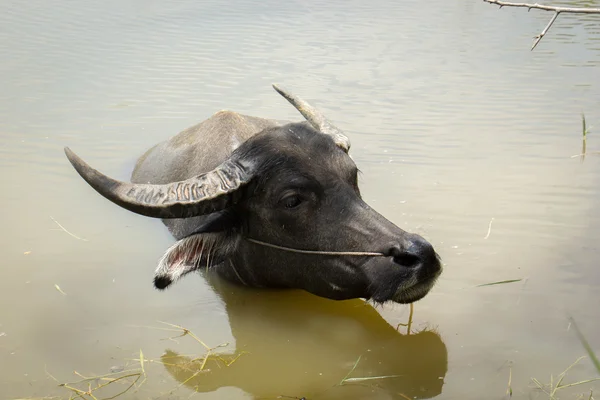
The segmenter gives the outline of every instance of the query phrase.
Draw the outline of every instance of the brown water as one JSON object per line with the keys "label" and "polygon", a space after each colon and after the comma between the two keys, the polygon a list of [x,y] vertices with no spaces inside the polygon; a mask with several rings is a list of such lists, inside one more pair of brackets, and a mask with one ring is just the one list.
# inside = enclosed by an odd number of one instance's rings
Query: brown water
{"label": "brown water", "polygon": [[[121,398],[188,398],[217,399],[273,399],[281,395],[308,399],[503,398],[511,373],[513,398],[522,399],[539,396],[530,378],[547,383],[585,353],[567,317],[573,316],[595,350],[600,352],[600,267],[598,260],[600,233],[600,154],[571,158],[581,150],[581,112],[591,126],[587,151],[600,151],[600,16],[561,16],[533,53],[529,51],[533,37],[543,29],[551,14],[533,10],[498,8],[479,1],[256,1],[102,2],[3,1],[0,10],[0,205],[3,263],[0,284],[0,399],[71,395],[44,371],[65,382],[107,373],[111,367],[135,368],[142,348],[148,380]],[[261,292],[232,287],[200,275],[187,277],[166,293],[154,290],[151,281],[157,260],[173,241],[160,222],[133,215],[104,200],[85,184],[68,163],[62,149],[66,144],[104,173],[127,180],[135,159],[147,148],[222,109],[273,118],[298,119],[298,113],[269,87],[276,81],[318,104],[351,137],[352,155],[362,170],[361,183],[366,201],[401,227],[424,234],[436,246],[447,268],[432,294],[415,305],[412,334],[406,336],[407,306],[373,307],[360,301],[331,302],[300,292]],[[205,370],[174,355],[202,356],[204,348],[190,337],[166,340],[177,333],[157,329],[160,320],[185,326],[210,346],[230,343],[219,350],[227,359],[244,352],[229,368],[210,359]],[[564,379],[568,383],[599,376],[585,358]],[[397,377],[338,385],[361,358],[349,377],[401,375]],[[589,392],[594,383],[565,390],[563,399]],[[519,278],[517,283],[476,288],[476,284]],[[118,381],[98,398],[126,389]],[[571,1],[564,4],[600,6],[598,1]],[[76,237],[60,229],[54,219]]]}

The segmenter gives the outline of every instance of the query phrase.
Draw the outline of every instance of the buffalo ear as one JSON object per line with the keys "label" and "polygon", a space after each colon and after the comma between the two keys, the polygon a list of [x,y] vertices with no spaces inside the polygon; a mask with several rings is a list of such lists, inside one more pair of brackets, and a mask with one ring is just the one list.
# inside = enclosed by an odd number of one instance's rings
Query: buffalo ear
{"label": "buffalo ear", "polygon": [[226,232],[218,232],[214,233],[196,233],[189,236],[178,241],[170,247],[160,259],[154,275],[154,287],[161,290],[165,289],[185,275],[196,270],[213,267],[225,261],[228,257],[235,249],[237,245],[237,235]]}

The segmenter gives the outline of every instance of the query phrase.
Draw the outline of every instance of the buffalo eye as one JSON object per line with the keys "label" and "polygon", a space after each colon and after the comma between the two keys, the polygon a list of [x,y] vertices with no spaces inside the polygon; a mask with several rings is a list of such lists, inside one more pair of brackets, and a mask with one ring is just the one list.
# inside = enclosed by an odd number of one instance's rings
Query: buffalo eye
{"label": "buffalo eye", "polygon": [[282,199],[282,204],[283,204],[285,208],[291,209],[295,208],[302,203],[302,199],[299,195],[295,194],[293,195],[289,195]]}

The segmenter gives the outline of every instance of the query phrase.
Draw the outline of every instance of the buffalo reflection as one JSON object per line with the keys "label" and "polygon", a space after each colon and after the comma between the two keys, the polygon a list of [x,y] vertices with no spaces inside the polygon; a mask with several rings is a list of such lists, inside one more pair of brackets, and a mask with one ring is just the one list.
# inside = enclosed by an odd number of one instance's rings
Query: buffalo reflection
{"label": "buffalo reflection", "polygon": [[[228,367],[210,358],[202,372],[203,359],[193,361],[170,350],[166,351],[161,360],[168,371],[177,381],[197,392],[212,392],[223,387],[237,387],[258,399],[291,398],[305,398],[309,400],[319,398],[431,398],[441,393],[447,366],[447,350],[439,335],[431,331],[423,331],[415,334],[403,335],[385,321],[373,307],[361,300],[334,301],[318,297],[302,291],[270,291],[254,290],[232,285],[206,273],[207,280],[224,302],[237,349],[235,354],[220,354],[230,360],[241,352],[246,352]],[[341,380],[351,371],[349,378],[383,376],[396,376],[375,380],[351,381],[339,386]],[[360,355],[360,362],[352,369]]]}

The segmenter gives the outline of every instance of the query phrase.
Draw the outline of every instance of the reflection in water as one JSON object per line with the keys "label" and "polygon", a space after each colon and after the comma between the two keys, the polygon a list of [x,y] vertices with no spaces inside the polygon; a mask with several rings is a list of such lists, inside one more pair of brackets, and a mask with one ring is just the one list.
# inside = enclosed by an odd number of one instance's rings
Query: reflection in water
{"label": "reflection in water", "polygon": [[[200,392],[211,392],[223,387],[235,386],[258,398],[275,398],[281,396],[316,398],[396,398],[400,394],[411,398],[431,398],[441,393],[447,368],[447,350],[440,336],[435,332],[426,330],[408,335],[401,334],[385,321],[372,306],[360,300],[336,302],[317,297],[302,291],[283,292],[259,291],[234,286],[207,273],[210,284],[224,302],[232,332],[236,342],[236,352],[221,356],[228,361],[241,354],[229,367],[210,358],[202,372],[203,359],[192,359],[167,349],[162,358],[165,367],[175,379],[191,389]],[[351,371],[350,378],[397,375],[389,378],[348,383],[339,387],[340,381]],[[351,370],[359,358],[356,368]]]}

